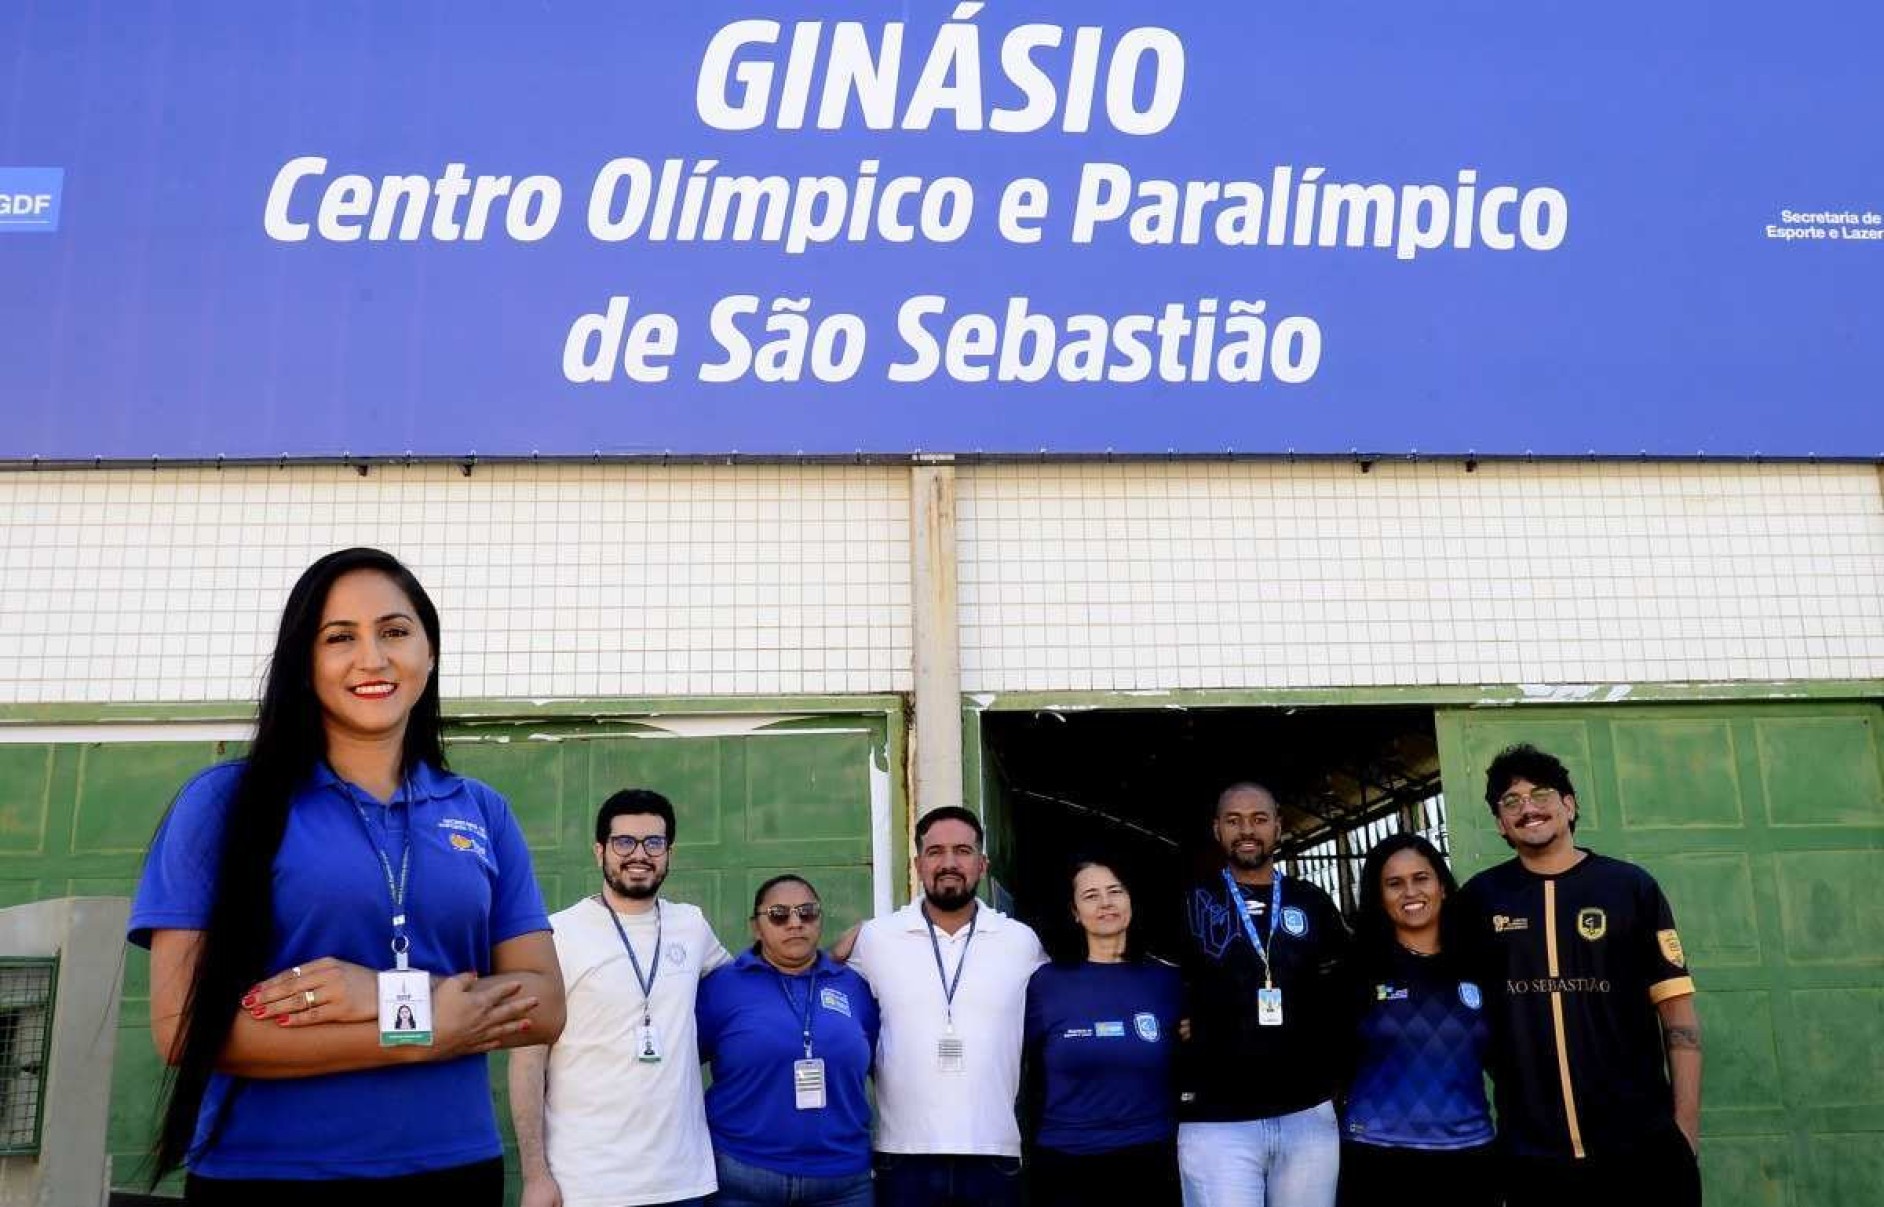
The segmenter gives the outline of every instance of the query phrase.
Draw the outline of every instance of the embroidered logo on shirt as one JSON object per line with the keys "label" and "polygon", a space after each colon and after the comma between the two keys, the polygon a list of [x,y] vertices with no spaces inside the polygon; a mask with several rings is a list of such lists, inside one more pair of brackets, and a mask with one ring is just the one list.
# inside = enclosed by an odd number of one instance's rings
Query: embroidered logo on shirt
{"label": "embroidered logo on shirt", "polygon": [[1592,942],[1602,939],[1606,933],[1607,923],[1605,911],[1594,907],[1581,910],[1577,916],[1576,925],[1577,931],[1581,937]]}
{"label": "embroidered logo on shirt", "polygon": [[1285,932],[1292,937],[1300,938],[1308,933],[1308,920],[1305,911],[1295,906],[1284,906],[1281,915],[1282,926]]}
{"label": "embroidered logo on shirt", "polygon": [[1499,934],[1529,929],[1530,923],[1528,918],[1516,917],[1500,914],[1494,914],[1491,918],[1494,932]]}
{"label": "embroidered logo on shirt", "polygon": [[1094,1034],[1093,1028],[1068,1028],[1062,1032],[1062,1039],[1077,1039],[1092,1038]]}
{"label": "embroidered logo on shirt", "polygon": [[475,839],[464,833],[451,833],[449,837],[449,844],[453,849],[470,853],[481,858],[487,855],[486,849]]}
{"label": "embroidered logo on shirt", "polygon": [[851,1017],[851,1009],[847,995],[837,989],[830,987],[825,987],[820,990],[819,1001],[823,1009],[839,1013],[847,1017]]}
{"label": "embroidered logo on shirt", "polygon": [[677,969],[684,968],[687,964],[689,953],[688,949],[684,944],[677,942],[670,942],[665,945],[663,956],[664,960]]}
{"label": "embroidered logo on shirt", "polygon": [[1476,1011],[1481,1009],[1483,1003],[1481,990],[1474,982],[1460,982],[1458,986],[1458,995],[1460,1000],[1468,1009]]}
{"label": "embroidered logo on shirt", "polygon": [[1676,929],[1665,929],[1657,932],[1657,941],[1663,956],[1671,964],[1685,967],[1685,954]]}
{"label": "embroidered logo on shirt", "polygon": [[1134,1015],[1133,1020],[1135,1034],[1142,1040],[1149,1043],[1157,1043],[1161,1034],[1157,1018],[1154,1014],[1147,1012],[1139,1012]]}
{"label": "embroidered logo on shirt", "polygon": [[482,825],[467,820],[456,818],[443,818],[438,821],[438,828],[472,834],[478,838],[488,841],[488,833]]}
{"label": "embroidered logo on shirt", "polygon": [[1403,986],[1398,987],[1385,983],[1380,983],[1375,985],[1376,1000],[1381,1002],[1392,1001],[1403,1001],[1409,999],[1409,989]]}
{"label": "embroidered logo on shirt", "polygon": [[1095,1024],[1094,1031],[1095,1036],[1099,1038],[1123,1038],[1125,1034],[1124,1024],[1120,1021],[1100,1021]]}

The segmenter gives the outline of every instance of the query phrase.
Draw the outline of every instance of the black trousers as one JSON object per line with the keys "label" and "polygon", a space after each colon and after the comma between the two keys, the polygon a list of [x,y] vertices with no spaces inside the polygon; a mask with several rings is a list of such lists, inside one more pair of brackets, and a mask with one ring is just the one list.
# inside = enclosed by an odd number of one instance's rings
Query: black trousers
{"label": "black trousers", "polygon": [[1110,1203],[1140,1207],[1178,1207],[1181,1195],[1175,1140],[1167,1142],[1127,1147],[1099,1154],[1077,1155],[1044,1148],[1035,1149],[1029,1168],[1029,1201],[1033,1207],[1094,1207]]}
{"label": "black trousers", "polygon": [[1686,1139],[1671,1123],[1665,1132],[1647,1137],[1641,1147],[1582,1160],[1513,1157],[1507,1161],[1505,1187],[1508,1207],[1584,1207],[1641,1203],[1664,1207],[1701,1207],[1702,1193],[1698,1161]]}
{"label": "black trousers", "polygon": [[[1497,1207],[1502,1201],[1499,1191],[1500,1165],[1493,1145],[1446,1151],[1419,1150],[1344,1142],[1341,1148],[1338,1207],[1386,1207],[1391,1204],[1445,1203],[1446,1207]],[[1599,1207],[1620,1207],[1611,1203]]]}
{"label": "black trousers", "polygon": [[316,1180],[219,1179],[190,1174],[186,1180],[184,1202],[209,1207],[417,1207],[434,1202],[459,1207],[502,1207],[504,1196],[504,1167],[501,1157],[433,1172],[389,1178]]}

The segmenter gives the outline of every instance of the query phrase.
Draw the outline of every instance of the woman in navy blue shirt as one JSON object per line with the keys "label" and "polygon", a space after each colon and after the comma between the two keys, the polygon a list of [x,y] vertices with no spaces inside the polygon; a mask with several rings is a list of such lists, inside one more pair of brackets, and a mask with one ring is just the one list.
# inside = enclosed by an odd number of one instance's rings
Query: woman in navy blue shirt
{"label": "woman in navy blue shirt", "polygon": [[1149,1207],[1178,1204],[1180,1195],[1177,1165],[1174,1072],[1182,1003],[1181,979],[1176,969],[1147,957],[1133,932],[1131,895],[1112,865],[1088,858],[1075,863],[1069,903],[1081,942],[1033,974],[1026,999],[1024,1058],[1037,1113],[1032,1177],[1033,1202],[1051,1207],[1113,1202]]}
{"label": "woman in navy blue shirt", "polygon": [[1498,1202],[1492,1147],[1494,1129],[1484,1090],[1484,1071],[1490,1032],[1481,986],[1468,979],[1456,957],[1458,945],[1445,942],[1444,902],[1458,887],[1440,852],[1421,836],[1401,833],[1381,841],[1368,854],[1362,871],[1356,985],[1359,1001],[1356,1068],[1345,1102],[1339,1197],[1342,1207],[1364,1207],[1418,1196],[1442,1186],[1447,1204],[1457,1207],[1492,1207]]}
{"label": "woman in navy blue shirt", "polygon": [[721,1207],[870,1207],[873,1198],[871,1168],[871,1110],[865,1087],[873,1062],[880,1024],[875,1000],[862,977],[821,952],[821,903],[810,882],[790,873],[767,880],[756,893],[751,924],[755,940],[751,949],[701,983],[696,1002],[700,1058],[712,1066],[713,1080],[704,1100],[714,1150],[719,1190],[712,1202]]}

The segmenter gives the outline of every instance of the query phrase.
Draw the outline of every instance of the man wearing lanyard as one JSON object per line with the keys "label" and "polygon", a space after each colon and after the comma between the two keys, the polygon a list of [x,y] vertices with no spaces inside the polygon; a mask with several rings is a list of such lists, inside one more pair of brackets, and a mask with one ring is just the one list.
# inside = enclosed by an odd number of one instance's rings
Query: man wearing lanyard
{"label": "man wearing lanyard", "polygon": [[699,908],[658,897],[670,865],[675,829],[673,806],[657,792],[629,788],[606,799],[596,817],[594,853],[602,874],[602,892],[550,917],[568,1000],[568,1021],[557,1045],[510,1062],[509,1090],[524,1186],[523,1207],[625,1207],[694,1203],[717,1190],[696,1042],[695,1001],[700,977],[731,960]]}
{"label": "man wearing lanyard", "polygon": [[976,900],[975,894],[987,867],[980,819],[964,808],[947,806],[930,811],[916,824],[917,870],[923,894],[911,906],[863,925],[847,957],[877,995],[882,1017],[877,1074],[877,1182],[879,1207],[1009,1207],[1020,1202],[1020,1137],[1014,1113],[1019,1079],[1026,985],[1046,956],[1032,929]]}
{"label": "man wearing lanyard", "polygon": [[1344,1020],[1348,997],[1340,986],[1350,937],[1336,907],[1324,892],[1303,880],[1285,877],[1274,861],[1281,834],[1280,812],[1272,792],[1257,783],[1238,783],[1224,790],[1217,803],[1212,831],[1227,860],[1223,870],[1193,887],[1186,900],[1185,972],[1189,983],[1192,1035],[1184,1053],[1184,1092],[1180,1106],[1179,1157],[1186,1207],[1331,1207],[1335,1200],[1340,1140],[1333,1105],[1350,1032]]}

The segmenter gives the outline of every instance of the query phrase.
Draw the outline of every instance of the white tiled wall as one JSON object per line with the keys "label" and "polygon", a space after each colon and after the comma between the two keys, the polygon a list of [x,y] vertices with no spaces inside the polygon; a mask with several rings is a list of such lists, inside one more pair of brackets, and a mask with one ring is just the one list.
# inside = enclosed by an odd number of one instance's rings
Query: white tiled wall
{"label": "white tiled wall", "polygon": [[908,472],[878,467],[479,467],[469,478],[451,466],[355,470],[341,468],[0,473],[0,702],[247,700],[255,695],[287,588],[314,556],[349,544],[377,544],[407,561],[432,593],[444,620],[444,691],[456,698],[884,692],[907,689],[910,677]]}
{"label": "white tiled wall", "polygon": [[962,476],[959,499],[961,638],[965,691],[1556,683],[1884,678],[1884,491],[1873,467],[1580,463],[1520,464],[1377,463],[1367,474],[1351,463],[1188,463],[982,467]]}
{"label": "white tiled wall", "polygon": [[[1884,490],[1872,467],[1687,465],[1379,463],[1368,474],[1342,463],[1195,462],[970,466],[958,469],[961,649],[965,691],[1884,679]],[[468,478],[451,466],[353,470],[330,468],[0,473],[0,703],[223,701],[252,699],[286,588],[313,556],[348,543],[378,544],[406,558],[436,597],[445,621],[445,688],[450,697],[533,698],[909,691],[912,640],[908,470],[898,466],[481,466]]]}

